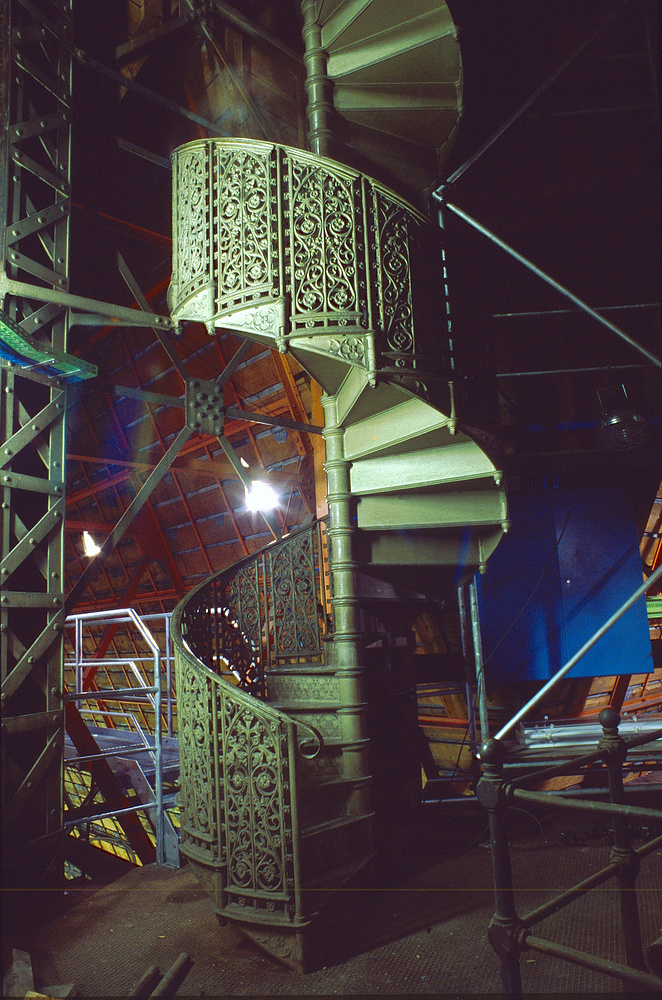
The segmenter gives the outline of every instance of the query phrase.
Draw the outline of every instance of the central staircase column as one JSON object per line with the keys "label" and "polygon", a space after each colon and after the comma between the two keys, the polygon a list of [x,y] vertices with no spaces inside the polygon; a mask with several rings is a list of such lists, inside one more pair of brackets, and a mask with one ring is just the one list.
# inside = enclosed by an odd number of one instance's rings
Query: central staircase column
{"label": "central staircase column", "polygon": [[305,47],[304,60],[306,67],[306,78],[305,85],[308,96],[307,113],[309,121],[308,143],[312,152],[322,156],[331,156],[332,131],[330,126],[331,102],[329,94],[330,84],[327,72],[327,57],[322,45],[321,26],[318,19],[320,0],[301,0],[301,7],[304,25],[302,33]]}
{"label": "central staircase column", "polygon": [[[369,776],[367,749],[366,707],[364,699],[362,636],[359,602],[356,584],[357,564],[354,557],[354,540],[356,533],[356,521],[350,484],[351,463],[345,458],[344,447],[345,428],[337,421],[337,397],[323,394],[321,400],[325,416],[326,470],[327,480],[329,559],[331,578],[334,630],[327,662],[332,661],[339,682],[340,702],[346,707],[339,709],[345,746],[343,769],[345,778],[359,779]],[[367,785],[358,785],[347,810],[351,814],[363,814],[369,807],[369,791]]]}

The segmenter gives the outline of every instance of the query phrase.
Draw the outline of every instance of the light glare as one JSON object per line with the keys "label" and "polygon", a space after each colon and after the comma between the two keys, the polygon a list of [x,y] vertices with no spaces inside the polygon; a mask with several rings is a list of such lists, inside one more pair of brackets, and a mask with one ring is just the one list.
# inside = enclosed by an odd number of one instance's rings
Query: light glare
{"label": "light glare", "polygon": [[251,487],[247,492],[246,497],[246,505],[248,510],[254,512],[263,512],[272,510],[278,505],[278,496],[273,488],[267,483],[260,481],[254,481]]}
{"label": "light glare", "polygon": [[84,531],[82,535],[84,551],[84,554],[89,557],[95,556],[102,550],[96,543],[88,531]]}

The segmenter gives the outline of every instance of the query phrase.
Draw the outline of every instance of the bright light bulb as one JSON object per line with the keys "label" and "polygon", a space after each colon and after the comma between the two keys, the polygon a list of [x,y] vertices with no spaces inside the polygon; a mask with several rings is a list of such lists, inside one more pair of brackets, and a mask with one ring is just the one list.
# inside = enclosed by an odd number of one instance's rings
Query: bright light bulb
{"label": "bright light bulb", "polygon": [[254,512],[259,511],[265,512],[274,509],[278,503],[278,496],[273,488],[267,483],[260,481],[254,481],[250,489],[246,494],[246,501],[247,509]]}
{"label": "bright light bulb", "polygon": [[95,542],[89,532],[84,531],[82,537],[83,540],[84,554],[89,557],[93,557],[99,553],[101,549]]}
{"label": "bright light bulb", "polygon": [[245,468],[249,468],[249,464],[242,455],[241,457],[240,455],[240,461],[241,465]]}

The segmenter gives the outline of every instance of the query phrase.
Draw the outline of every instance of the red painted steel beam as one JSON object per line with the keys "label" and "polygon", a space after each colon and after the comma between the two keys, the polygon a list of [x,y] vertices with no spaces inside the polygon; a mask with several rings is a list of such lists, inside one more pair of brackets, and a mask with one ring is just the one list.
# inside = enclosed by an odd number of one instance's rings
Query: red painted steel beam
{"label": "red painted steel beam", "polygon": [[[87,343],[90,346],[94,346],[110,332],[113,331],[117,332],[123,328],[120,326],[113,325],[103,327],[90,337]],[[167,288],[170,282],[170,275],[154,285],[146,295],[147,300],[151,302],[154,297]],[[135,303],[130,303],[128,307],[141,311],[140,307]]]}
{"label": "red painted steel beam", "polygon": [[154,231],[100,211],[91,209],[76,202],[72,202],[72,207],[74,214],[84,217],[94,217],[102,221],[107,227],[145,242],[170,250],[172,243],[172,238]]}
{"label": "red painted steel beam", "polygon": [[[87,766],[105,801],[109,811],[127,808],[131,805],[124,794],[117,778],[106,759],[102,758],[96,761],[90,762]],[[81,716],[79,709],[70,701],[66,706],[65,715],[66,730],[80,757],[101,753],[100,749]],[[153,863],[155,859],[155,849],[136,814],[126,813],[117,818],[132,848],[143,864]]]}

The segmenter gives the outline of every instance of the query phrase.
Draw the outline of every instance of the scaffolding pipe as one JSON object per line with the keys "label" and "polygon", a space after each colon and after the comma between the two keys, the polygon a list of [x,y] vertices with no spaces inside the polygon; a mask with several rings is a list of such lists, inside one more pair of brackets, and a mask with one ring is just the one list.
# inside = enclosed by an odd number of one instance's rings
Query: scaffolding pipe
{"label": "scaffolding pipe", "polygon": [[481,743],[490,738],[489,726],[482,646],[476,579],[474,576],[469,585],[470,599],[470,611],[478,701],[481,738]]}
{"label": "scaffolding pipe", "polygon": [[477,741],[474,692],[470,674],[469,659],[469,630],[467,618],[466,595],[465,585],[463,584],[457,588],[461,635],[462,649],[464,660],[465,690],[466,694],[469,736],[469,740],[472,751],[476,752]]}
{"label": "scaffolding pipe", "polygon": [[580,649],[499,731],[495,738],[500,740],[534,707],[543,699],[546,695],[629,609],[662,575],[662,564],[594,634]]}
{"label": "scaffolding pipe", "polygon": [[[73,617],[77,628],[85,620],[112,619],[116,616],[119,621],[129,621],[133,623],[149,648],[153,655],[154,671],[154,686],[135,689],[123,689],[116,691],[68,693],[65,697],[65,701],[77,701],[106,696],[114,695],[118,700],[122,697],[138,701],[143,699],[137,697],[132,693],[138,689],[144,695],[154,694],[154,699],[149,699],[154,708],[155,722],[154,727],[155,801],[150,805],[156,809],[156,864],[165,865],[165,836],[162,761],[162,744],[163,740],[162,715],[161,651],[152,634],[132,608],[80,613]],[[117,815],[128,810],[120,810],[109,815]]]}
{"label": "scaffolding pipe", "polygon": [[445,207],[484,235],[552,287],[578,306],[582,310],[606,327],[627,343],[646,357],[656,366],[662,368],[662,361],[618,327],[593,309],[589,305],[558,282],[476,220],[458,207],[451,203],[446,203]]}
{"label": "scaffolding pipe", "polygon": [[619,11],[625,6],[626,0],[622,0],[610,11],[605,20],[601,22],[597,28],[592,31],[538,87],[523,103],[469,159],[452,173],[439,189],[433,193],[433,197],[439,197],[445,187],[449,186],[458,180],[470,166],[478,160],[509,127],[521,117],[524,113],[537,99],[564,71],[600,33]]}

